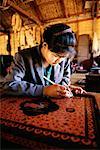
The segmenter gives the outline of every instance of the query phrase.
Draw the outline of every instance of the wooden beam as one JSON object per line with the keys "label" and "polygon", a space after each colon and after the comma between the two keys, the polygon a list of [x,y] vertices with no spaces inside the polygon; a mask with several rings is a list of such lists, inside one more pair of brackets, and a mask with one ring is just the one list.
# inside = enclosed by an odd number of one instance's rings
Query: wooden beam
{"label": "wooden beam", "polygon": [[15,5],[12,1],[8,1],[8,5],[10,6],[18,12],[22,14],[24,16],[28,18],[33,22],[39,25],[41,25],[41,23],[39,19],[34,15],[30,14],[27,10],[27,12],[23,9],[17,5]]}
{"label": "wooden beam", "polygon": [[[73,6],[75,11],[74,12],[76,13],[73,13],[77,16],[76,17],[80,16],[78,15],[77,6],[76,0],[72,0]],[[76,7],[75,8],[75,6],[76,6]],[[73,17],[73,14],[72,15]],[[70,14],[70,16],[71,16],[71,15]]]}
{"label": "wooden beam", "polygon": [[39,9],[39,7],[36,2],[37,1],[33,1],[34,2],[30,3],[30,6],[35,8],[34,9],[38,17],[41,21],[42,23],[44,19],[43,18],[41,13]]}
{"label": "wooden beam", "polygon": [[65,9],[65,5],[64,0],[60,0],[61,7],[65,18],[66,18],[68,17],[68,13],[66,7]]}
{"label": "wooden beam", "polygon": [[[34,16],[38,16],[36,17],[41,21],[39,22],[43,23],[43,18],[41,13],[39,9],[39,7],[36,2],[35,0],[24,0],[26,1],[21,0],[20,4],[18,5],[23,5],[23,7],[27,8],[27,6],[30,6],[30,9],[32,9]],[[34,11],[33,12],[33,10],[34,10]]]}
{"label": "wooden beam", "polygon": [[94,8],[95,4],[94,0],[92,0],[92,10],[91,14],[94,20]]}
{"label": "wooden beam", "polygon": [[[44,20],[44,24],[46,22],[49,22],[53,20],[58,19],[59,20],[58,16],[57,18],[52,19]],[[70,16],[71,17],[75,16],[76,18],[76,13],[71,14]],[[80,12],[79,11],[78,16],[83,14],[84,13]],[[66,19],[68,19],[69,18],[69,15],[67,18],[63,18]],[[89,10],[88,12],[90,12]],[[62,18],[61,17],[61,19],[62,19]]]}
{"label": "wooden beam", "polygon": [[92,17],[95,18],[97,17],[97,10],[98,4],[98,0],[92,0]]}
{"label": "wooden beam", "polygon": [[[48,21],[45,22],[44,26],[46,26],[50,24],[61,23],[61,22],[66,23],[75,23],[84,21],[93,20],[93,19],[89,17],[87,18],[80,19],[82,18],[78,19],[72,20],[67,21],[69,20],[65,18],[58,18]],[[97,18],[98,20],[100,17],[99,15]]]}
{"label": "wooden beam", "polygon": [[[70,23],[74,23],[78,21],[79,22],[85,21],[92,20],[92,18],[83,18],[85,19],[81,19],[70,21],[67,22]],[[97,17],[99,20],[100,16]]]}
{"label": "wooden beam", "polygon": [[[83,14],[83,12],[78,12],[77,14],[78,16]],[[76,13],[74,13],[69,16],[71,17],[72,16],[76,16]],[[92,11],[88,10],[87,11],[86,13],[90,13]]]}
{"label": "wooden beam", "polygon": [[[77,19],[78,21],[78,15],[79,17],[78,10],[78,5],[77,0],[74,0],[73,5],[74,3],[74,10],[75,8],[75,4],[76,6],[76,11]],[[79,34],[79,22],[77,21],[77,37]]]}
{"label": "wooden beam", "polygon": [[100,7],[100,4],[98,0],[97,1],[97,15],[98,15]]}

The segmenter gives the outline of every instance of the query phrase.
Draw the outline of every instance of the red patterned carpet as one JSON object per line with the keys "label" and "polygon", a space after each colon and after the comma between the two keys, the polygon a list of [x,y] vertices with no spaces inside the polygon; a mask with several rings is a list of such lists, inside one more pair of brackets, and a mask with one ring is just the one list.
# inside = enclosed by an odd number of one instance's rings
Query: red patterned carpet
{"label": "red patterned carpet", "polygon": [[[2,98],[1,101],[0,120],[2,135],[3,138],[12,142],[17,143],[21,145],[29,148],[33,148],[36,144],[37,145],[41,147],[46,146],[46,144],[50,146],[54,146],[64,148],[70,147],[75,148],[73,147],[80,148],[94,148],[98,147],[98,142],[99,138],[98,136],[99,132],[98,125],[98,110],[94,97],[90,96],[78,96],[68,99],[69,98],[61,99],[51,99],[53,100],[43,98],[39,98],[19,97],[10,97]],[[35,145],[33,144],[35,141]]]}

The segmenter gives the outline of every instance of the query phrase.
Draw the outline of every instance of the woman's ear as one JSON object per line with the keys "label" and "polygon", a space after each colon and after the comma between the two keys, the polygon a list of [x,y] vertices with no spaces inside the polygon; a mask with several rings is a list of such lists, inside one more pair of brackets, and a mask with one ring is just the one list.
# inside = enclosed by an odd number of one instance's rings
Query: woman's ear
{"label": "woman's ear", "polygon": [[42,46],[45,48],[49,45],[45,42],[43,42]]}

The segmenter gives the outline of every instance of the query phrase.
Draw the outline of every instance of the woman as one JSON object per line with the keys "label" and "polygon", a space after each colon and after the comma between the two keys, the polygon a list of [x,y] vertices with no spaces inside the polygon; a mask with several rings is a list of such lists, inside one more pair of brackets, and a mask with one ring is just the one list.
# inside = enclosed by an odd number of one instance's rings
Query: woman
{"label": "woman", "polygon": [[[15,57],[10,74],[7,75],[4,80],[2,84],[3,89],[5,90],[9,90],[10,95],[11,94],[19,95],[38,96],[47,96],[59,98],[64,97],[69,97],[70,93],[71,93],[70,89],[75,91],[76,92],[81,93],[85,92],[79,87],[75,87],[70,85],[70,59],[75,53],[74,47],[76,43],[76,40],[74,34],[69,26],[68,26],[64,24],[55,24],[57,25],[52,25],[48,27],[44,30],[43,37],[43,42],[38,46],[20,51],[15,56]],[[46,78],[56,83],[51,85],[51,84]]]}

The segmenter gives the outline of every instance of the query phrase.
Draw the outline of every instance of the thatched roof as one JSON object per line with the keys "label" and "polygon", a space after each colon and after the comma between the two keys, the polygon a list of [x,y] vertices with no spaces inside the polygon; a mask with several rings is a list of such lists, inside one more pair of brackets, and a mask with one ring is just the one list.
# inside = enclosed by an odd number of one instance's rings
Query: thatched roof
{"label": "thatched roof", "polygon": [[76,20],[84,18],[84,16],[89,18],[100,17],[100,0],[1,0],[0,9],[0,30],[5,32],[9,30],[11,31],[12,27],[11,23],[12,15],[16,12],[18,12],[22,19],[23,23],[23,25],[26,24],[36,24],[43,25],[51,23],[60,22],[58,21],[65,22],[66,22],[70,20]]}

